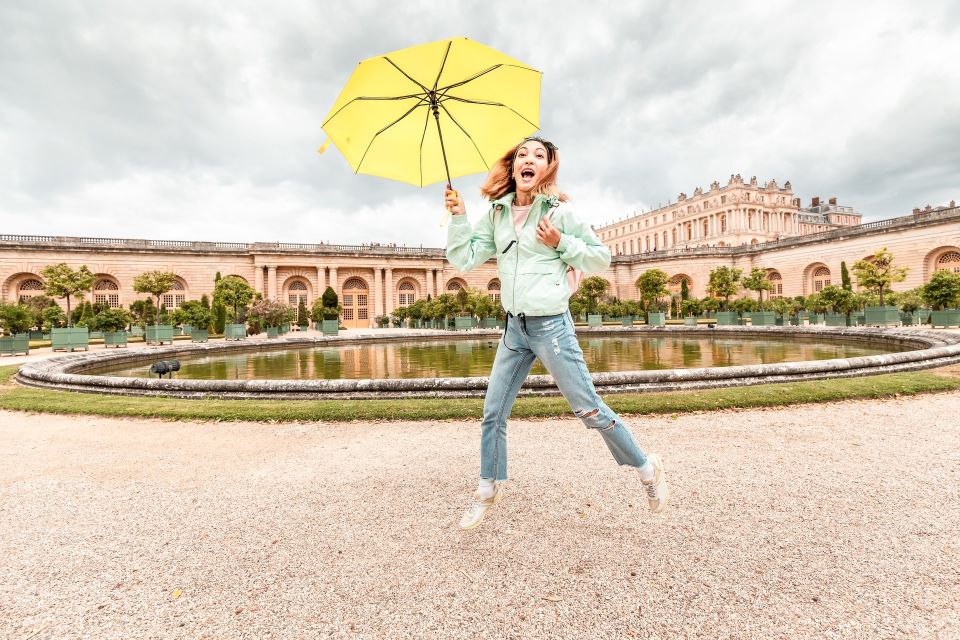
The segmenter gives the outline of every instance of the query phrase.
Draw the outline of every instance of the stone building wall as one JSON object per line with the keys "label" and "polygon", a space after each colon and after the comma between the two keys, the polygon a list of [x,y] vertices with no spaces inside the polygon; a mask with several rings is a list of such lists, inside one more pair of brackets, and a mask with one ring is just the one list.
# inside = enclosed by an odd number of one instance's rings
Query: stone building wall
{"label": "stone building wall", "polygon": [[[117,289],[95,292],[116,295],[117,303],[124,306],[147,296],[133,292],[133,278],[144,271],[159,270],[175,272],[184,289],[174,293],[188,300],[212,294],[215,274],[241,276],[266,297],[289,301],[290,294],[305,295],[308,307],[330,285],[343,297],[346,282],[362,287],[350,291],[365,296],[365,318],[353,317],[351,326],[370,326],[377,315],[386,314],[398,307],[403,283],[412,284],[414,300],[437,295],[462,285],[499,295],[496,264],[493,260],[467,274],[460,273],[444,259],[444,250],[370,245],[316,245],[273,243],[225,243],[0,235],[0,300],[11,302],[38,290],[22,288],[27,281],[40,281],[43,266],[64,262],[75,268],[85,264],[102,280],[115,284]],[[704,297],[710,270],[723,264],[748,270],[755,266],[767,269],[780,287],[780,296],[808,295],[826,282],[839,283],[841,260],[851,264],[885,246],[894,254],[896,264],[909,267],[908,280],[895,286],[899,291],[924,284],[936,268],[960,269],[960,208],[917,211],[913,215],[815,234],[744,246],[684,248],[616,256],[603,276],[612,284],[611,293],[622,299],[638,299],[634,282],[647,269],[658,268],[668,272],[679,290],[679,278],[686,278],[692,296]]]}

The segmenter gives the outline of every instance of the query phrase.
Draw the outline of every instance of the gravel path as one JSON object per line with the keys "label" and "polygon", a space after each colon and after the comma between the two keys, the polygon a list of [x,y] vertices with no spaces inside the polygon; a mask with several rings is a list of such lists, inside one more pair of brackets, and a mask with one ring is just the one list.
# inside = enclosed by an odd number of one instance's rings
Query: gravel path
{"label": "gravel path", "polygon": [[960,629],[960,394],[632,420],[640,445],[664,455],[673,503],[661,517],[642,508],[636,476],[614,465],[600,438],[571,418],[511,423],[511,480],[505,500],[476,532],[462,533],[455,526],[473,483],[479,438],[477,423],[219,424],[45,416],[0,412],[0,638],[41,640],[56,638],[745,638],[958,638]]}

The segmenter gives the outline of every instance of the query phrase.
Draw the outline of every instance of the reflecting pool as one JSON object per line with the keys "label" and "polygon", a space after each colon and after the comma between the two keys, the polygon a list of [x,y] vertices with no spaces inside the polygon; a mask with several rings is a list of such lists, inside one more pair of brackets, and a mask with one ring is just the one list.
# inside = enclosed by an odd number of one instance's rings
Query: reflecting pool
{"label": "reflecting pool", "polygon": [[[499,342],[496,338],[467,340],[394,342],[284,349],[271,352],[224,354],[193,358],[181,358],[181,369],[175,376],[180,379],[230,380],[237,379],[364,379],[484,376],[489,374]],[[858,357],[907,350],[893,345],[831,341],[816,337],[770,337],[646,336],[580,336],[579,341],[591,372],[713,367]],[[94,375],[149,377],[149,364],[125,364],[85,371]],[[545,369],[536,361],[532,374],[546,374]]]}

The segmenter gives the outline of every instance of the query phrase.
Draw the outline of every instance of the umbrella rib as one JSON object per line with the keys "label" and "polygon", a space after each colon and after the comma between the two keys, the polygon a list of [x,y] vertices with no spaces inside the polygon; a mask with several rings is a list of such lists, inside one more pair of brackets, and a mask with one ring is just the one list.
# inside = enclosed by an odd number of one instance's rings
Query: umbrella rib
{"label": "umbrella rib", "polygon": [[357,101],[399,100],[404,100],[412,98],[420,98],[422,101],[426,94],[418,93],[399,96],[385,96],[381,97],[373,96],[359,96],[352,99],[344,105],[324,121],[322,126],[325,126],[342,111],[352,104]]}
{"label": "umbrella rib", "polygon": [[539,128],[538,125],[532,122],[524,116],[509,106],[502,103],[473,100],[446,95],[444,100],[453,100],[466,103],[479,105],[501,107],[509,110],[535,128]]}
{"label": "umbrella rib", "polygon": [[360,168],[362,165],[368,152],[379,135],[398,123],[405,118],[416,109],[425,104],[422,100],[419,104],[415,105],[398,118],[380,130],[372,137],[365,150],[357,166],[355,173],[359,173]]}
{"label": "umbrella rib", "polygon": [[452,115],[446,107],[441,102],[440,106],[450,119],[464,134],[472,143],[486,169],[489,171],[490,167],[487,163],[481,152],[472,137],[456,119]]}
{"label": "umbrella rib", "polygon": [[445,93],[450,89],[461,86],[499,69],[505,67],[509,67],[532,72],[533,73],[540,73],[540,72],[525,66],[506,64],[498,64],[479,72],[471,77],[444,87],[440,91]]}
{"label": "umbrella rib", "polygon": [[425,86],[413,78],[392,61],[388,56],[382,56],[388,62],[402,74],[412,82],[421,88],[425,93],[429,93],[429,89]]}
{"label": "umbrella rib", "polygon": [[423,147],[427,130],[429,125],[431,110],[426,110],[424,127],[421,138],[419,160],[420,182],[420,187],[423,188]]}
{"label": "umbrella rib", "polygon": [[452,46],[452,41],[448,41],[444,56],[433,87],[434,93],[437,89],[437,87],[450,51]]}

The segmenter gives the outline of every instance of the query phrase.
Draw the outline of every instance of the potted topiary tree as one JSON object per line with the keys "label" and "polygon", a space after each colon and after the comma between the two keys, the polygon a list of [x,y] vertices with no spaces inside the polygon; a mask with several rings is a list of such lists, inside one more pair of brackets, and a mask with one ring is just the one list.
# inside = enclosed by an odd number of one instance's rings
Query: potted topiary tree
{"label": "potted topiary tree", "polygon": [[95,279],[94,275],[84,264],[76,271],[64,263],[44,267],[41,271],[41,275],[44,279],[45,294],[54,298],[66,298],[66,328],[51,328],[52,350],[66,350],[70,351],[81,348],[85,350],[89,350],[89,331],[86,327],[76,328],[72,326],[72,316],[70,302],[71,296],[80,294],[89,291]]}
{"label": "potted topiary tree", "polygon": [[688,297],[687,299],[683,300],[681,305],[684,318],[684,324],[687,326],[698,326],[698,317],[702,312],[703,309],[701,301],[694,297]]}
{"label": "potted topiary tree", "polygon": [[893,265],[893,254],[885,248],[876,251],[869,259],[855,262],[852,269],[858,281],[859,286],[871,292],[876,292],[879,296],[879,306],[865,306],[864,311],[865,316],[864,323],[868,325],[877,325],[900,324],[899,311],[896,306],[884,306],[884,293],[893,283],[902,282],[906,277],[908,271],[907,267],[897,267]]}
{"label": "potted topiary tree", "polygon": [[[29,330],[33,323],[34,319],[30,309],[24,305],[0,303],[0,354],[9,355],[15,355],[21,353],[25,355],[29,355]],[[2,335],[5,333],[10,335]]]}
{"label": "potted topiary tree", "polygon": [[245,308],[253,299],[256,292],[244,279],[234,276],[228,276],[216,281],[214,291],[214,303],[233,309],[233,322],[224,324],[224,336],[226,340],[242,340],[246,338],[246,324],[239,321],[241,308]]}
{"label": "potted topiary tree", "polygon": [[767,270],[759,267],[753,267],[748,275],[744,276],[742,280],[743,287],[747,289],[758,293],[758,301],[757,310],[750,313],[751,324],[754,326],[764,326],[775,325],[775,311],[764,311],[763,292],[772,290],[772,284],[767,277]]}
{"label": "potted topiary tree", "polygon": [[157,317],[157,325],[147,325],[145,339],[148,344],[161,344],[173,342],[173,324],[167,324],[168,318],[164,318],[163,307],[160,301],[161,296],[172,289],[176,281],[176,275],[170,272],[158,271],[149,271],[140,274],[134,278],[133,287],[136,292],[150,294],[156,298],[156,307],[161,310]]}
{"label": "potted topiary tree", "polygon": [[859,307],[858,301],[856,296],[853,292],[834,285],[828,285],[819,292],[819,297],[823,305],[832,310],[832,313],[826,313],[825,320],[827,326],[850,326],[851,322],[850,313]]}
{"label": "potted topiary tree", "polygon": [[730,309],[730,297],[740,291],[740,281],[743,269],[721,266],[710,271],[707,292],[721,300],[716,316],[717,325],[734,325],[738,323],[738,313]]}
{"label": "potted topiary tree", "polygon": [[938,270],[931,277],[930,281],[921,288],[923,298],[932,308],[930,316],[931,327],[947,327],[960,325],[960,309],[955,308],[960,305],[960,273],[954,273],[944,270]]}
{"label": "potted topiary tree", "polygon": [[200,343],[204,343],[208,341],[209,337],[209,328],[215,319],[214,311],[208,306],[203,305],[202,301],[187,301],[182,304],[180,310],[184,323],[190,325],[191,329],[191,342]]}
{"label": "potted topiary tree", "polygon": [[924,304],[920,289],[912,289],[907,291],[901,292],[896,296],[896,304],[900,310],[900,316],[901,322],[905,325],[912,325],[919,324],[920,320],[919,310]]}
{"label": "potted topiary tree", "polygon": [[[324,335],[338,335],[339,327],[339,320],[342,310],[339,304],[338,296],[332,287],[328,286],[322,295],[320,313],[321,329]],[[318,318],[314,316],[316,322]]]}
{"label": "potted topiary tree", "polygon": [[639,291],[641,303],[646,313],[646,321],[648,325],[661,326],[665,325],[665,316],[660,310],[660,300],[669,293],[667,286],[669,277],[667,273],[659,269],[649,269],[639,276],[635,284]]}
{"label": "potted topiary tree", "polygon": [[601,300],[606,294],[609,289],[609,282],[601,276],[591,276],[583,279],[579,287],[578,293],[584,301],[586,306],[587,322],[589,326],[602,326],[602,314],[599,313],[599,305]]}
{"label": "potted topiary tree", "polygon": [[91,327],[102,333],[105,347],[126,347],[128,342],[128,335],[126,329],[133,319],[132,315],[126,310],[122,308],[107,308],[102,310],[94,316],[91,322]]}
{"label": "potted topiary tree", "polygon": [[468,330],[474,327],[473,306],[476,297],[472,295],[470,290],[462,287],[454,296],[456,303],[456,308],[454,318],[454,330]]}
{"label": "potted topiary tree", "polygon": [[268,338],[272,338],[277,337],[280,333],[282,325],[289,321],[291,313],[296,312],[293,308],[279,301],[267,300],[260,300],[250,308],[249,315],[252,324],[256,321],[257,326],[265,327]]}
{"label": "potted topiary tree", "polygon": [[309,315],[306,307],[305,300],[301,297],[297,306],[296,313],[296,321],[300,331],[306,331],[309,326]]}

